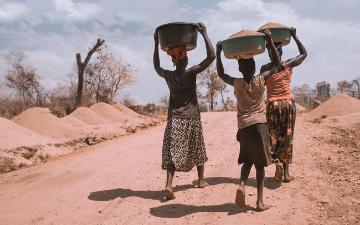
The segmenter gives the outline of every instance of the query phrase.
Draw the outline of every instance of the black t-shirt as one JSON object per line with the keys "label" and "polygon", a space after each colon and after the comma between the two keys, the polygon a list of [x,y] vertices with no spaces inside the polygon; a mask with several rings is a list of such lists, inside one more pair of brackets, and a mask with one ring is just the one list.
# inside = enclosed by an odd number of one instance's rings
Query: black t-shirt
{"label": "black t-shirt", "polygon": [[176,71],[172,71],[164,70],[160,75],[166,80],[170,93],[169,106],[168,113],[168,117],[187,118],[200,118],[200,114],[198,102],[197,98],[196,85],[196,75],[191,73],[187,71],[184,73],[179,73]]}

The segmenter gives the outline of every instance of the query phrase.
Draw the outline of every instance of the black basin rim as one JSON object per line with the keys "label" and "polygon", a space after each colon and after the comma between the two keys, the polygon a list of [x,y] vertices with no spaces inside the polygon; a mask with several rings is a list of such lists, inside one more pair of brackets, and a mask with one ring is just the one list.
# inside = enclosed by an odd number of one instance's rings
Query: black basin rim
{"label": "black basin rim", "polygon": [[176,25],[190,25],[195,27],[197,26],[193,23],[179,22],[171,22],[173,23],[169,23],[161,25],[155,29],[155,32],[158,32],[159,29],[169,26]]}

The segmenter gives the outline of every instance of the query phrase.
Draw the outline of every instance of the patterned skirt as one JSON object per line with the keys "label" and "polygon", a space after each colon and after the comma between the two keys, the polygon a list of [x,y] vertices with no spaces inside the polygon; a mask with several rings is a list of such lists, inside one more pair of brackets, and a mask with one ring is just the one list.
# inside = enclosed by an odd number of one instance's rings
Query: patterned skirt
{"label": "patterned skirt", "polygon": [[176,171],[188,172],[195,166],[199,166],[203,165],[207,160],[206,152],[203,135],[201,120],[194,118],[189,119],[181,118],[169,118],[165,131],[164,135],[162,153],[162,169],[167,169],[171,165],[175,166]]}
{"label": "patterned skirt", "polygon": [[278,160],[283,163],[292,163],[293,147],[293,141],[295,124],[296,116],[296,108],[294,100],[281,100],[277,101],[268,102],[267,107],[266,114],[269,131],[271,142],[271,148],[272,158]]}

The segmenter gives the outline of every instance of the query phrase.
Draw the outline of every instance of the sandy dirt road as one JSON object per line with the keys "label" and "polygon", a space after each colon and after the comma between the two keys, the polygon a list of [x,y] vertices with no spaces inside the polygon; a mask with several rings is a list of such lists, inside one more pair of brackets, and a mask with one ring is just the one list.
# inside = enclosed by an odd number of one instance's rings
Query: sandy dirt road
{"label": "sandy dirt road", "polygon": [[[236,127],[236,112],[223,112],[219,113],[207,113],[202,115],[205,139],[209,160],[206,164],[206,176],[210,186],[203,189],[194,189],[193,184],[197,177],[195,167],[190,173],[177,173],[174,180],[176,195],[176,200],[164,202],[161,191],[165,183],[165,171],[161,170],[161,150],[164,125],[142,131],[138,133],[94,146],[84,151],[77,152],[43,164],[0,175],[0,225],[36,224],[183,224],[336,224],[340,221],[327,212],[329,208],[327,206],[339,200],[337,185],[329,186],[329,181],[319,163],[328,156],[316,152],[321,142],[311,137],[317,132],[319,136],[322,131],[314,131],[313,124],[303,121],[300,115],[297,123],[295,143],[295,159],[291,169],[297,180],[288,184],[280,184],[273,181],[274,166],[269,166],[266,171],[265,194],[265,202],[273,206],[269,210],[259,213],[254,211],[256,199],[256,184],[253,167],[246,192],[248,208],[239,209],[234,203],[235,192],[237,187],[240,168],[236,163],[240,145],[235,141]],[[356,189],[348,195],[353,198],[355,210],[359,209],[360,203],[355,202],[359,193],[355,186],[348,190]],[[342,224],[356,224],[358,214],[349,212],[352,220]],[[317,159],[308,155],[318,154]],[[347,196],[343,196],[344,200],[348,201]],[[342,201],[337,206],[342,207]]]}

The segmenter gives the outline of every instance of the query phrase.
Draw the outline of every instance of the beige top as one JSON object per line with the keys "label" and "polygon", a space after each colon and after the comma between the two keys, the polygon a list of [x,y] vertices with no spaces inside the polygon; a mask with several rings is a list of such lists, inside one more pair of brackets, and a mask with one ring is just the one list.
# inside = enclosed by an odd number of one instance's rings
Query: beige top
{"label": "beige top", "polygon": [[264,91],[265,93],[265,81],[263,75],[259,75],[253,77],[251,81],[247,84],[242,78],[238,78],[234,79],[234,93],[237,99],[237,106],[238,112],[237,116],[238,122],[238,128],[240,129],[259,123],[266,123],[265,106]]}

